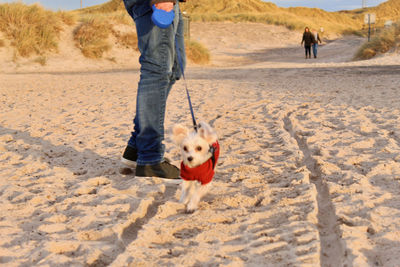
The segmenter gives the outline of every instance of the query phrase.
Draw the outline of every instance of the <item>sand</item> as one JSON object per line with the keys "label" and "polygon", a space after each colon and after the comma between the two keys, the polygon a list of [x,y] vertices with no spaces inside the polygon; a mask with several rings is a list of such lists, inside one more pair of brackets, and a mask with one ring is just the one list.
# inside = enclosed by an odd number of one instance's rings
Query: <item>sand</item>
{"label": "sand", "polygon": [[[64,61],[62,57],[50,59],[47,66],[41,67],[31,64],[2,68],[0,81],[0,266],[400,266],[400,56],[393,52],[368,61],[349,61],[364,39],[349,37],[327,42],[320,47],[318,59],[304,60],[299,34],[280,27],[246,23],[193,23],[191,37],[207,45],[212,52],[212,63],[207,66],[188,65],[187,78],[197,119],[210,122],[218,133],[221,146],[221,154],[212,188],[194,214],[185,214],[183,205],[178,202],[180,191],[179,186],[156,178],[149,179],[137,178],[118,161],[130,135],[135,107],[138,64],[133,60],[127,63],[81,60],[79,55]],[[183,83],[178,81],[168,100],[166,123],[166,156],[179,165],[179,151],[172,143],[169,133],[175,123],[191,124]]]}

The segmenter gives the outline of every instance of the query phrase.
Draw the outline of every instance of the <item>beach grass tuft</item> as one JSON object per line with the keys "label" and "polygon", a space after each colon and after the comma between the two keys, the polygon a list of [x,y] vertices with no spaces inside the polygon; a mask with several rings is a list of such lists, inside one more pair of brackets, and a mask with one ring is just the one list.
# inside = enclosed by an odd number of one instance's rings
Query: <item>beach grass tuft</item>
{"label": "beach grass tuft", "polygon": [[110,50],[111,46],[108,40],[110,34],[112,29],[112,25],[107,22],[93,16],[92,17],[84,19],[79,26],[75,29],[74,34],[74,39],[77,46],[81,51],[83,55],[89,58],[101,58],[105,52]]}
{"label": "beach grass tuft", "polygon": [[54,12],[46,10],[39,5],[27,5],[17,2],[18,3],[0,4],[0,30],[4,33],[5,37],[11,41],[11,45],[15,47],[17,56],[27,57],[34,54],[41,55],[47,52],[57,51],[59,34],[62,29],[62,19]]}
{"label": "beach grass tuft", "polygon": [[137,51],[138,51],[138,46],[137,35],[134,33],[130,32],[126,33],[122,33],[118,31],[114,30],[112,30],[112,32],[116,39],[117,43],[125,47],[126,48],[131,48]]}
{"label": "beach grass tuft", "polygon": [[386,29],[373,38],[368,42],[366,42],[359,48],[354,57],[354,60],[363,60],[370,59],[377,55],[386,53],[392,49],[398,48],[400,44],[400,24],[396,25],[398,26],[394,26],[388,29]]}
{"label": "beach grass tuft", "polygon": [[208,64],[210,61],[210,54],[209,50],[200,43],[195,41],[189,40],[188,39],[185,43],[186,53],[187,58],[194,63],[199,64],[203,64],[201,65]]}

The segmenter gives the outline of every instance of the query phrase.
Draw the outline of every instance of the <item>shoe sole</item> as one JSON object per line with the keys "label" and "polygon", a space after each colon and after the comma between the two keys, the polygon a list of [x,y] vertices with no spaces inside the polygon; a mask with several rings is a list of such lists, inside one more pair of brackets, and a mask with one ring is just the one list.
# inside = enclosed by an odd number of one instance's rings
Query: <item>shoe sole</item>
{"label": "shoe sole", "polygon": [[121,157],[121,162],[128,167],[135,168],[137,164],[136,163],[136,162],[130,160],[124,159],[126,158]]}
{"label": "shoe sole", "polygon": [[182,179],[180,178],[177,179],[165,178],[153,176],[135,176],[135,179],[152,179],[163,180],[161,181],[166,182],[172,184],[177,184],[177,185],[181,183],[182,181]]}
{"label": "shoe sole", "polygon": [[[137,164],[135,161],[133,161],[126,159],[122,156],[121,155],[120,161],[125,165],[128,167],[134,168],[138,165]],[[165,158],[166,163],[167,162],[169,162],[171,161],[167,158]]]}

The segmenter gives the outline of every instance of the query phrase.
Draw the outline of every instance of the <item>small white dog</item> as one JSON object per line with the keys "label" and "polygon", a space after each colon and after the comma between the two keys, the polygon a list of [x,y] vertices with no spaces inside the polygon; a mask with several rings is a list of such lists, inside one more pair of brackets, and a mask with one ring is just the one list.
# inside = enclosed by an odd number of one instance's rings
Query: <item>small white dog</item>
{"label": "small white dog", "polygon": [[210,125],[204,122],[200,122],[198,126],[198,130],[190,132],[188,128],[179,124],[174,126],[172,139],[181,149],[182,161],[181,165],[182,191],[180,202],[186,204],[186,213],[191,213],[196,210],[201,199],[208,191],[214,174],[214,169],[218,159],[220,149],[217,139],[217,135]]}

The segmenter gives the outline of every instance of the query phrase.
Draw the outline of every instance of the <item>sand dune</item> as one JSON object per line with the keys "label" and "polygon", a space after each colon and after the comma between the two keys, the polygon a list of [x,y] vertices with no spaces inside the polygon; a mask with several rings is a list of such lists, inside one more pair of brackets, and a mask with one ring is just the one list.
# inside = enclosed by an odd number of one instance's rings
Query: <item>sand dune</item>
{"label": "sand dune", "polygon": [[[187,77],[197,118],[211,122],[218,132],[222,151],[212,190],[201,203],[198,211],[188,216],[178,201],[180,190],[178,185],[164,182],[158,179],[139,179],[124,169],[118,160],[131,132],[138,78],[137,63],[125,66],[123,70],[85,65],[86,70],[74,71],[73,64],[50,70],[45,68],[36,73],[28,66],[0,74],[0,265],[9,266],[399,266],[400,248],[400,108],[400,57],[394,53],[361,63],[349,61],[361,39],[350,38],[329,42],[320,47],[318,59],[304,60],[298,32],[292,33],[283,28],[258,24],[206,23],[192,25],[192,36],[209,46],[213,56],[211,66],[188,66]],[[169,97],[166,124],[168,132],[175,123],[191,124],[182,82],[178,82]],[[179,151],[166,136],[167,156],[179,164]]]}

